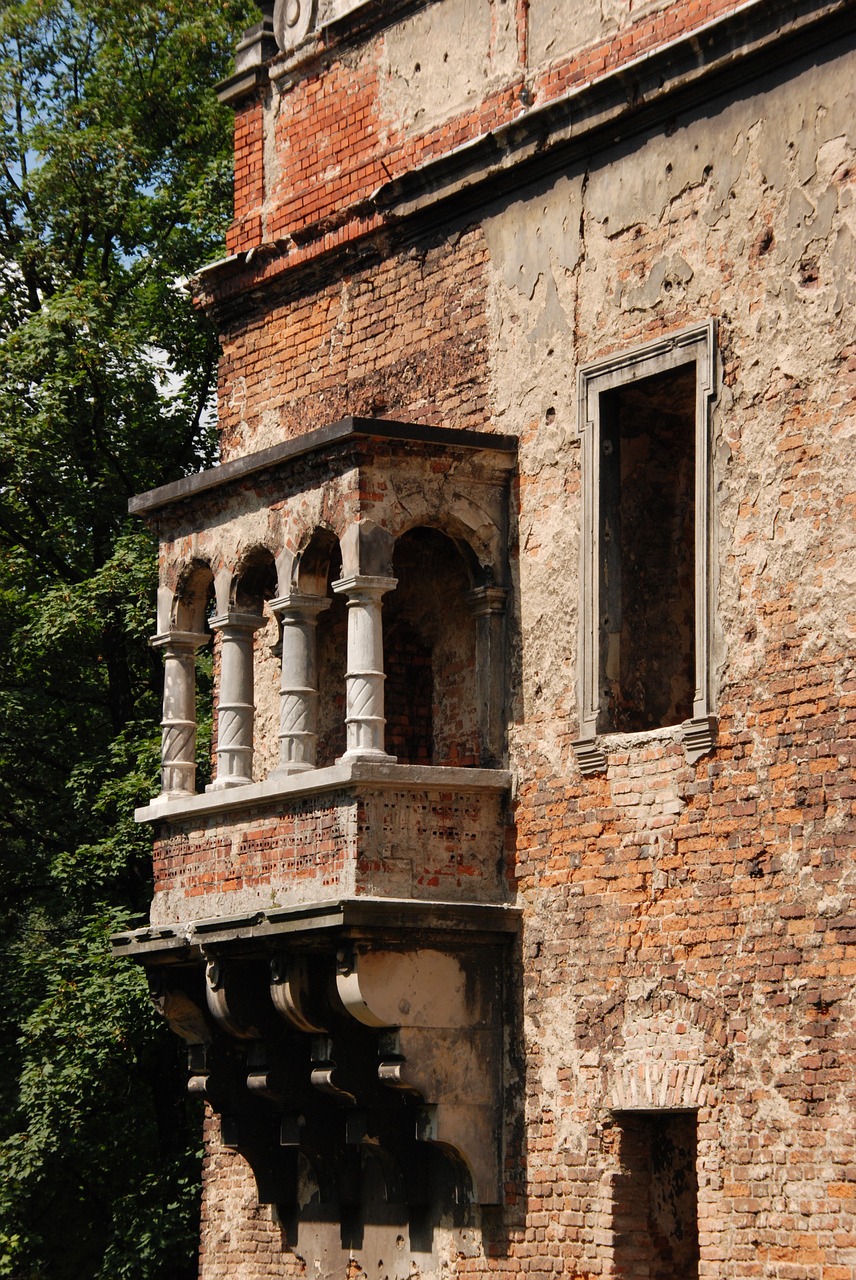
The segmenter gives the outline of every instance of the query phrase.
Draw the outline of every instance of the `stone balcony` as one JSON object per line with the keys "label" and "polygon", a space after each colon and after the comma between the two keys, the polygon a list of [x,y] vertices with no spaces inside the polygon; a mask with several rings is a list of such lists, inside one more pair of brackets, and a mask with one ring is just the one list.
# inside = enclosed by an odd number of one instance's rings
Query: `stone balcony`
{"label": "stone balcony", "polygon": [[[519,927],[505,875],[510,773],[501,766],[505,753],[509,518],[515,443],[503,437],[385,421],[352,419],[143,496],[131,505],[158,529],[162,559],[155,646],[165,657],[162,794],[135,815],[154,827],[154,897],[149,925],[115,936],[114,952],[146,966],[155,1005],[187,1047],[188,1085],[220,1115],[222,1142],[243,1155],[255,1172],[260,1200],[276,1203],[282,1221],[311,1201],[334,1221],[382,1181],[384,1202],[416,1215],[429,1186],[446,1205],[502,1201],[505,1044],[510,1019],[509,947]],[[197,653],[214,645],[216,777],[203,793],[196,790]]]}
{"label": "stone balcony", "polygon": [[156,834],[154,857],[155,891],[151,919],[153,925],[329,902],[345,898],[403,899],[428,902],[502,903],[505,896],[503,861],[506,801],[511,777],[505,770],[402,765],[356,760],[306,772],[175,800],[157,801],[137,811],[137,819],[154,823]]}
{"label": "stone balcony", "polygon": [[450,1204],[502,1201],[503,1046],[507,1013],[507,946],[518,930],[518,912],[505,901],[504,856],[509,773],[501,769],[426,767],[354,759],[286,777],[179,798],[159,799],[136,814],[155,825],[155,892],[150,925],[114,936],[114,953],[145,964],[155,1005],[187,1047],[188,1090],[203,1095],[221,1118],[222,1142],[247,1158],[255,1174],[260,1200],[274,1203],[285,1218],[308,1194],[337,1209],[362,1196],[378,1160],[386,1198],[403,1200],[413,1212],[426,1187],[438,1187]]}

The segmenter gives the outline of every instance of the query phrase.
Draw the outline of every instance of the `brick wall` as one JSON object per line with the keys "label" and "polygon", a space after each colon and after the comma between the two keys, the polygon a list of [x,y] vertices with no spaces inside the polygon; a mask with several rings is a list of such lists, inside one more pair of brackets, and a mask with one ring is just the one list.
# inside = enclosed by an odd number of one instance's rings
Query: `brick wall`
{"label": "brick wall", "polygon": [[[382,34],[359,49],[335,50],[299,71],[274,107],[266,128],[274,132],[274,156],[265,182],[259,106],[243,107],[236,119],[235,223],[227,241],[231,253],[293,234],[298,245],[332,236],[316,247],[322,250],[362,235],[379,225],[379,219],[367,201],[379,185],[512,121],[523,109],[550,101],[627,64],[737,8],[737,0],[681,0],[653,11],[646,5],[639,17],[631,5],[617,30],[587,45],[531,65],[527,48],[526,5],[519,5],[516,57],[506,80],[465,112],[419,132],[407,129],[389,106],[382,82],[391,75]],[[442,103],[430,114],[444,116]]]}
{"label": "brick wall", "polygon": [[482,428],[488,417],[484,379],[487,361],[484,273],[485,250],[477,229],[464,231],[456,248],[442,236],[432,245],[397,250],[388,260],[375,262],[327,285],[300,284],[292,296],[270,297],[266,308],[231,326],[222,336],[223,352],[219,376],[219,419],[224,460],[353,414]]}
{"label": "brick wall", "polygon": [[[797,64],[503,201],[411,240],[387,230],[360,262],[271,282],[224,331],[220,393],[224,456],[232,457],[355,412],[515,433],[521,440],[521,477],[509,540],[514,583],[509,628],[507,723],[518,796],[507,840],[506,892],[525,912],[506,1074],[506,1206],[473,1213],[461,1229],[439,1224],[431,1251],[410,1250],[406,1224],[380,1225],[366,1253],[343,1247],[315,1226],[289,1239],[255,1203],[248,1170],[209,1130],[201,1276],[311,1275],[318,1258],[331,1275],[376,1275],[631,1276],[619,1212],[635,1162],[622,1147],[621,1114],[636,1107],[696,1115],[699,1278],[856,1279],[856,933],[854,843],[856,684],[853,662],[855,352],[850,335],[854,282],[853,48]],[[581,363],[714,316],[719,322],[719,386],[712,417],[712,667],[718,734],[715,751],[690,765],[676,729],[609,737],[606,773],[582,779],[575,763],[580,478],[575,375]],[[511,103],[488,101],[463,122],[445,122],[436,134],[397,140],[381,119],[377,99],[378,50],[372,45],[299,82],[277,127],[282,170],[267,213],[278,232],[354,203],[376,182],[379,148],[392,172],[476,132]],[[714,12],[709,6],[674,4],[641,17],[619,37],[538,72],[541,98]],[[342,141],[371,127],[370,140],[337,160]],[[316,170],[306,139],[321,121]],[[340,104],[328,119],[324,87]]]}

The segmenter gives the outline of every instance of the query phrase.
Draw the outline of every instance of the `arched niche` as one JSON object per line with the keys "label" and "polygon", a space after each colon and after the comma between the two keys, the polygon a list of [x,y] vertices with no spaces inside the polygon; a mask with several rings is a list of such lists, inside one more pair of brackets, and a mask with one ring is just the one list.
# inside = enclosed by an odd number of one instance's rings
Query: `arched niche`
{"label": "arched niche", "polygon": [[318,527],[312,533],[308,541],[296,558],[292,573],[293,589],[302,594],[329,599],[329,607],[318,613],[316,630],[318,691],[317,734],[317,765],[321,767],[330,764],[345,752],[345,677],[347,642],[347,601],[345,597],[332,591],[332,583],[342,575],[342,552],[338,537],[327,527]]}
{"label": "arched niche", "polygon": [[341,565],[341,551],[338,538],[333,531],[326,527],[320,525],[312,532],[305,545],[295,558],[292,572],[293,588],[298,592],[309,595],[322,595],[326,594],[331,574],[338,576]]}
{"label": "arched niche", "polygon": [[245,612],[263,612],[265,603],[276,595],[277,585],[277,572],[273,554],[266,547],[254,547],[243,556],[233,578],[230,594],[230,600],[234,607]]}
{"label": "arched niche", "polygon": [[233,576],[230,592],[230,611],[245,617],[259,616],[264,620],[253,635],[253,700],[255,707],[253,718],[253,778],[257,781],[264,779],[276,766],[278,759],[278,739],[280,670],[278,645],[279,625],[268,604],[277,595],[277,571],[273,554],[262,545],[249,549],[242,557]]}
{"label": "arched niche", "polygon": [[178,631],[202,633],[207,629],[207,621],[214,599],[214,576],[211,568],[205,561],[195,560],[180,573],[172,605],[171,628]]}
{"label": "arched niche", "polygon": [[394,547],[393,574],[399,584],[384,600],[384,641],[386,750],[402,763],[465,766],[479,765],[480,751],[477,694],[477,626],[468,597],[478,565],[468,547],[464,555],[458,542],[434,527],[418,526],[399,536]]}

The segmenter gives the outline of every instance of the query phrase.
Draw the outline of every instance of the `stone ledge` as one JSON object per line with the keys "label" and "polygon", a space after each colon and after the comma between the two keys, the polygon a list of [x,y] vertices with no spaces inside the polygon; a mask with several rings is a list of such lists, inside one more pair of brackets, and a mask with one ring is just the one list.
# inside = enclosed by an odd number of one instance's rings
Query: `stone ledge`
{"label": "stone ledge", "polygon": [[715,715],[703,715],[677,724],[649,730],[605,732],[589,738],[572,741],[571,746],[581,774],[585,777],[604,772],[608,768],[609,758],[606,747],[628,751],[637,751],[649,743],[659,741],[673,741],[682,744],[688,763],[694,764],[705,755],[714,751],[717,745],[718,721]]}
{"label": "stone ledge", "polygon": [[281,799],[297,800],[344,789],[355,789],[363,785],[376,789],[416,789],[462,793],[501,793],[511,789],[511,775],[507,770],[478,768],[389,764],[357,760],[228,789],[169,800],[157,800],[134,811],[137,822],[176,823],[192,818],[228,813],[269,805]]}
{"label": "stone ledge", "polygon": [[[512,467],[517,448],[517,438],[495,433],[440,427],[394,420],[349,416],[339,421],[269,447],[231,460],[133,497],[128,501],[129,514],[145,516],[213,489],[240,482],[257,473],[293,463],[310,454],[329,452],[347,444],[374,441],[435,446],[448,450],[490,451],[512,456],[506,467]],[[211,270],[238,261],[238,255],[212,265]]]}
{"label": "stone ledge", "polygon": [[140,928],[115,934],[110,938],[114,957],[159,957],[165,962],[214,943],[243,945],[273,941],[279,937],[310,934],[339,929],[360,931],[381,928],[402,933],[406,939],[413,930],[472,935],[474,939],[519,932],[521,911],[511,905],[436,901],[430,902],[399,899],[350,898],[302,906],[277,908]]}

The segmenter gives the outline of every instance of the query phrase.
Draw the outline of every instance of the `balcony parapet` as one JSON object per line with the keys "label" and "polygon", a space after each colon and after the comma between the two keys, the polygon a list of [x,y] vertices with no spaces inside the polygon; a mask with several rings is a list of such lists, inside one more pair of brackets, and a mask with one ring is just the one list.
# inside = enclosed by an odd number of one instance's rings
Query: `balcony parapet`
{"label": "balcony parapet", "polygon": [[506,770],[400,765],[359,759],[226,790],[152,803],[137,812],[137,819],[155,823],[155,892],[151,917],[154,927],[199,916],[220,917],[240,912],[321,903],[344,897],[391,898],[430,901],[453,898],[479,903],[502,903],[507,892],[502,871],[505,828],[505,803],[512,779]]}

